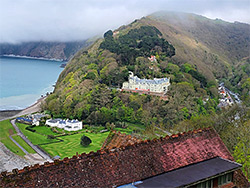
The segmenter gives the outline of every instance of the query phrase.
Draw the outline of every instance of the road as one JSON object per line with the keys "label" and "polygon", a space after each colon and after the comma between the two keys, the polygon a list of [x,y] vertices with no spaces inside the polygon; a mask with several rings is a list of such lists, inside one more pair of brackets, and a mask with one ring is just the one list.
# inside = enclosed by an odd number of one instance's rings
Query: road
{"label": "road", "polygon": [[16,120],[14,119],[10,121],[12,122],[11,123],[15,129],[17,133],[17,135],[19,135],[31,148],[35,151],[43,158],[47,161],[52,162],[53,160],[45,153],[35,145],[30,142],[27,138],[20,130],[15,123]]}

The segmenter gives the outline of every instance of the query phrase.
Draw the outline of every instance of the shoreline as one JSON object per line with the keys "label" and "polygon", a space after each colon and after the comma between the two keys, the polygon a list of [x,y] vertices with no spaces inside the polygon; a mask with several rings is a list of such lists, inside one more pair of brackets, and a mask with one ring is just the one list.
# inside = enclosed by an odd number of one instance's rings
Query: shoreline
{"label": "shoreline", "polygon": [[0,57],[12,57],[17,58],[32,59],[41,60],[52,61],[63,62],[67,62],[67,60],[53,58],[49,59],[51,58],[36,57],[30,56],[25,56],[10,54],[6,55],[0,55]]}
{"label": "shoreline", "polygon": [[26,108],[19,110],[1,110],[0,113],[0,121],[6,120],[9,119],[15,118],[19,116],[23,116],[24,115],[29,114],[40,111],[41,110],[40,107],[41,103],[45,100],[47,96],[46,96],[39,98],[35,103],[31,105]]}

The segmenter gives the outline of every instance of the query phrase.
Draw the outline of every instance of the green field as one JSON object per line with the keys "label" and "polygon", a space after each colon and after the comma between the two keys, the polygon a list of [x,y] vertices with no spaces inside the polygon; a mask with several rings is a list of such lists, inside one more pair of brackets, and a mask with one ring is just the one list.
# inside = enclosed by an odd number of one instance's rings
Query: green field
{"label": "green field", "polygon": [[[21,155],[19,156],[24,156],[25,154],[9,137],[9,135],[15,134],[16,132],[14,128],[10,122],[10,120],[3,120],[5,121],[0,121],[0,142],[4,144],[9,150],[16,154]],[[19,144],[23,146],[20,142]]]}
{"label": "green field", "polygon": [[41,145],[42,148],[52,156],[54,156],[58,155],[62,158],[69,157],[71,157],[76,154],[77,151],[79,154],[84,153],[88,153],[91,151],[96,151],[100,149],[102,145],[109,133],[110,132],[105,132],[107,133],[96,133],[98,134],[92,133],[83,133],[87,136],[92,140],[92,143],[87,147],[82,147],[84,146],[80,145],[80,141],[81,137],[83,134],[78,134],[67,136],[63,136],[59,138],[63,140],[63,142],[56,143],[45,145]]}
{"label": "green field", "polygon": [[[19,123],[15,123],[23,133],[33,144],[38,145],[53,157],[59,154],[60,158],[71,157],[77,153],[75,152],[82,153],[88,153],[91,151],[96,151],[100,149],[103,143],[108,136],[109,132],[101,133],[99,132],[105,128],[103,127],[88,127],[88,133],[80,133],[72,135],[62,136],[58,137],[61,141],[60,143],[58,139],[48,139],[46,135],[53,135],[55,136],[59,134],[53,132],[50,127],[43,126],[39,126],[32,128],[37,132],[32,132],[25,129],[28,125]],[[9,138],[9,135],[16,134],[15,130],[8,119],[0,122],[0,141],[9,149],[14,153],[24,157],[25,153]],[[129,125],[126,129],[120,128],[116,128],[114,129],[123,133],[130,134],[136,129],[143,130],[144,127],[140,127],[140,125],[127,124]],[[22,138],[16,135],[11,136],[26,150],[30,153],[36,153],[27,143],[22,140]],[[89,137],[93,141],[88,147],[84,147],[80,145],[80,139],[83,134]]]}
{"label": "green field", "polygon": [[18,135],[15,135],[11,137],[20,144],[27,152],[32,153],[36,153],[23,139],[19,136]]}
{"label": "green field", "polygon": [[[75,152],[82,153],[88,153],[91,151],[96,151],[101,148],[102,145],[107,136],[108,136],[109,132],[103,133],[82,133],[71,135],[57,137],[63,142],[58,142],[58,140],[56,139],[48,139],[46,135],[56,135],[58,134],[52,132],[50,127],[40,126],[32,128],[38,132],[32,132],[25,129],[28,125],[17,123],[16,123],[19,128],[23,133],[33,144],[38,145],[53,157],[57,155],[58,155],[62,158],[69,157],[71,157],[77,153]],[[88,147],[84,147],[80,145],[80,139],[83,134],[84,134],[89,137],[92,141],[92,142]],[[40,135],[43,134],[45,135]]]}
{"label": "green field", "polygon": [[[37,133],[34,133],[25,129],[25,128],[29,126],[29,125],[18,123],[16,123],[16,124],[25,136],[35,145],[43,144],[48,143],[52,143],[56,141],[47,138],[47,136],[41,135]],[[43,127],[49,130],[46,131],[51,132],[49,131],[53,132],[47,127]]]}
{"label": "green field", "polygon": [[[25,129],[28,125],[16,123],[19,128],[23,133],[33,144],[38,145],[45,151],[53,157],[58,155],[62,158],[68,157],[72,157],[74,155],[78,152],[79,154],[84,153],[88,153],[91,151],[96,151],[100,149],[103,143],[107,137],[110,131],[104,133],[100,133],[101,130],[106,129],[103,127],[87,126],[88,132],[84,132],[87,130],[83,129],[81,133],[70,135],[56,137],[59,139],[48,139],[46,135],[53,135],[55,136],[59,134],[53,132],[50,127],[43,126],[39,126],[32,128],[37,132],[32,132]],[[128,124],[128,126],[126,129],[120,128],[116,128],[114,129],[123,133],[131,134],[133,130],[144,130],[144,127],[140,126],[141,125]],[[87,147],[83,147],[80,143],[80,139],[83,134],[89,137],[93,142]]]}

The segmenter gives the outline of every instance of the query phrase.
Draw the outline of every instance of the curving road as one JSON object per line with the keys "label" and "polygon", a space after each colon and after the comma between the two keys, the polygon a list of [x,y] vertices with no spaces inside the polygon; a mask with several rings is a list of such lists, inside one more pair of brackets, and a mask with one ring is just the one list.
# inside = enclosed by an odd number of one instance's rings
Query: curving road
{"label": "curving road", "polygon": [[30,147],[34,150],[43,158],[47,161],[52,162],[53,160],[45,153],[35,145],[30,142],[27,138],[21,131],[17,126],[15,123],[16,119],[14,119],[10,121],[12,122],[11,123],[15,129],[17,133],[17,135],[19,135]]}

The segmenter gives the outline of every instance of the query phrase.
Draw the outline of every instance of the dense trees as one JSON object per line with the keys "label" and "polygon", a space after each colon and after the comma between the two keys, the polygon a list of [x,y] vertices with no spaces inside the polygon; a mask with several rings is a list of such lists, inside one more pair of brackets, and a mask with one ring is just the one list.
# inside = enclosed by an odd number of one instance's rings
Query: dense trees
{"label": "dense trees", "polygon": [[117,40],[113,38],[113,34],[110,30],[105,33],[104,36],[105,40],[100,44],[100,49],[106,49],[113,53],[120,55],[120,60],[123,65],[133,64],[135,61],[136,57],[142,56],[146,56],[146,57],[156,53],[156,52],[161,54],[164,56],[171,57],[175,55],[175,51],[174,47],[170,44],[165,40],[165,39],[158,37],[162,35],[160,31],[156,28],[151,26],[143,26],[137,29],[130,30],[127,34],[119,36]]}

